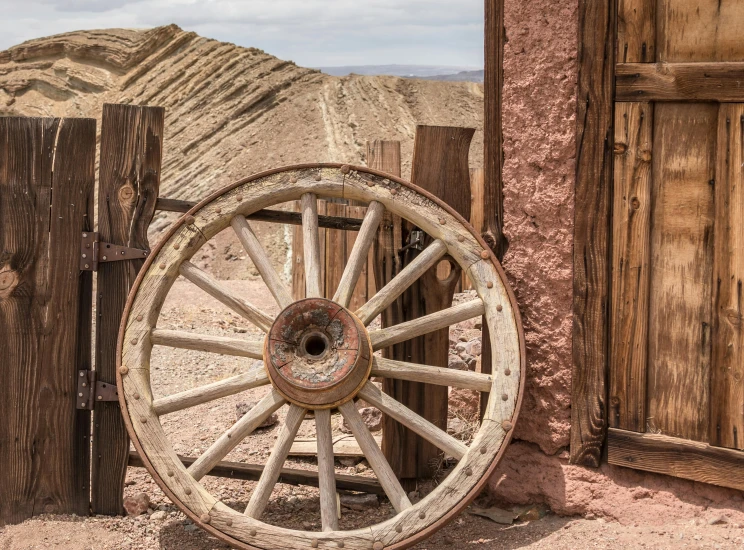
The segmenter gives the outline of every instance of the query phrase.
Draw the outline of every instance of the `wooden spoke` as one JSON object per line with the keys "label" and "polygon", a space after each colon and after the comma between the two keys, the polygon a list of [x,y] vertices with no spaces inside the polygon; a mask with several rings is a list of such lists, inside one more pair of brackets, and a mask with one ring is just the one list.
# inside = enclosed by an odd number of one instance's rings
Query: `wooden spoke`
{"label": "wooden spoke", "polygon": [[347,422],[359,444],[361,449],[373,470],[395,510],[399,513],[412,506],[405,491],[396,477],[358,411],[353,401],[349,401],[338,407]]}
{"label": "wooden spoke", "polygon": [[453,387],[463,389],[469,389],[484,392],[490,392],[492,385],[492,377],[486,374],[431,366],[393,360],[378,357],[374,357],[371,375],[381,377]]}
{"label": "wooden spoke", "polygon": [[468,449],[465,445],[407,407],[401,404],[393,398],[384,393],[376,386],[372,382],[368,382],[359,393],[360,397],[416,433],[440,449],[459,460],[466,454]]}
{"label": "wooden spoke", "polygon": [[322,528],[325,532],[338,530],[337,498],[335,476],[333,441],[330,409],[317,409],[315,414],[317,442],[318,469]]}
{"label": "wooden spoke", "polygon": [[380,290],[355,313],[362,323],[366,326],[385,309],[413,283],[438,262],[447,253],[447,248],[443,240],[435,240],[419,255],[386,285]]}
{"label": "wooden spoke", "polygon": [[323,287],[321,279],[321,270],[320,247],[318,225],[317,196],[312,193],[305,193],[301,198],[303,245],[305,267],[306,289],[306,298],[323,297]]}
{"label": "wooden spoke", "polygon": [[229,289],[211,276],[190,262],[187,261],[182,263],[179,271],[182,276],[230,308],[234,311],[254,324],[264,332],[268,332],[274,320],[270,316],[244,300],[237,296]]}
{"label": "wooden spoke", "polygon": [[151,333],[151,344],[185,349],[258,359],[263,359],[263,343],[233,338],[208,335],[163,329],[153,329]]}
{"label": "wooden spoke", "polygon": [[377,230],[385,210],[384,206],[376,200],[370,203],[361,228],[353,247],[337,289],[334,296],[333,301],[343,306],[348,307],[362,270],[367,263],[369,250],[377,234]]}
{"label": "wooden spoke", "polygon": [[256,519],[260,518],[269,500],[272,491],[279,477],[282,468],[298,430],[308,410],[293,404],[289,409],[285,422],[278,436],[271,454],[257,485],[252,494],[248,505],[244,513],[248,516]]}
{"label": "wooden spoke", "polygon": [[238,215],[233,218],[231,222],[233,229],[262,277],[263,280],[281,308],[283,309],[287,307],[292,303],[292,299],[288,291],[270,261],[263,247],[258,240],[249,224],[244,216]]}
{"label": "wooden spoke", "polygon": [[370,337],[374,351],[382,349],[397,343],[405,341],[458,323],[484,314],[485,310],[483,303],[479,298],[450,308],[390,327],[370,332]]}
{"label": "wooden spoke", "polygon": [[250,372],[222,380],[196,388],[154,400],[153,407],[156,414],[160,416],[181,410],[224,397],[236,394],[245,390],[265,385],[270,382],[264,368],[257,368]]}
{"label": "wooden spoke", "polygon": [[270,393],[259,401],[257,405],[246,414],[226,432],[215,441],[188,469],[193,478],[198,481],[203,477],[231,451],[256,429],[273,413],[287,402],[277,391],[272,389]]}

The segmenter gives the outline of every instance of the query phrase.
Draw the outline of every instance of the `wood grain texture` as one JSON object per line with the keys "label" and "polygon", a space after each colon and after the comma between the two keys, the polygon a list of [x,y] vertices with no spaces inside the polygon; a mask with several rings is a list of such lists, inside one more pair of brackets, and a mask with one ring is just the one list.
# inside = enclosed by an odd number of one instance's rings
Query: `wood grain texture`
{"label": "wood grain texture", "polygon": [[372,382],[368,382],[359,393],[360,397],[379,409],[385,414],[399,422],[454,458],[461,459],[467,451],[467,447],[446,432],[412,411],[380,390]]}
{"label": "wood grain texture", "polygon": [[274,389],[264,397],[249,411],[244,415],[226,432],[219,437],[188,469],[189,474],[197,481],[209,473],[212,469],[216,465],[267,419],[272,414],[284,405],[287,401]]}
{"label": "wood grain texture", "polygon": [[269,380],[263,368],[253,370],[247,373],[231,377],[188,390],[157,399],[153,403],[154,412],[160,416],[181,410],[224,397],[236,394],[249,389],[269,384]]}
{"label": "wood grain texture", "polygon": [[[208,475],[217,477],[250,481],[258,481],[264,469],[264,464],[249,464],[241,462],[221,461],[211,469]],[[361,492],[380,495],[384,495],[384,491],[376,479],[357,475],[335,474],[336,485],[339,490]],[[277,482],[290,485],[318,487],[319,481],[317,472],[290,468],[282,468]],[[136,451],[129,451],[129,467],[145,467],[142,459]],[[182,464],[187,467],[194,463],[197,458],[178,455]]]}
{"label": "wood grain texture", "polygon": [[267,287],[276,300],[278,305],[283,309],[292,303],[292,299],[284,284],[272,264],[265,250],[258,239],[244,216],[238,215],[231,220],[232,227],[241,243],[253,262]]}
{"label": "wood grain texture", "polygon": [[650,271],[651,196],[652,178],[651,165],[653,130],[653,106],[645,103],[617,103],[615,113],[615,139],[614,186],[612,236],[612,290],[610,320],[611,350],[610,358],[609,423],[610,427],[641,432],[645,431],[646,415],[646,380],[648,345],[648,314]]}
{"label": "wood grain texture", "polygon": [[398,513],[410,507],[411,503],[407,495],[371,434],[353,402],[347,402],[338,407],[357,440],[368,462],[375,473],[391,504]]}
{"label": "wood grain texture", "polygon": [[260,479],[254,488],[244,514],[252,518],[258,519],[262,514],[269,500],[274,487],[277,482],[293,441],[308,410],[293,404],[289,409],[272,450]]}
{"label": "wood grain texture", "polygon": [[741,452],[712,446],[698,442],[655,434],[642,434],[610,428],[608,436],[608,460],[610,464],[663,474],[744,491],[744,468]]}
{"label": "wood grain texture", "polygon": [[317,453],[321,516],[322,531],[333,531],[338,529],[337,495],[336,490],[331,414],[329,409],[320,409],[315,411],[315,419],[317,439]]}
{"label": "wood grain texture", "polygon": [[654,120],[651,255],[651,295],[649,307],[649,338],[647,431],[699,441],[707,441],[709,417],[708,404],[709,399],[712,283],[715,156],[718,115],[718,106],[710,104],[664,104],[656,104]]}
{"label": "wood grain texture", "polygon": [[217,336],[165,329],[155,329],[151,332],[150,339],[151,344],[191,350],[222,354],[257,359],[263,359],[263,343],[259,341],[252,341],[235,338]]}
{"label": "wood grain texture", "polygon": [[333,298],[333,301],[345,307],[349,307],[353,294],[363,270],[366,268],[371,247],[376,236],[377,230],[385,210],[379,202],[373,202],[369,206],[362,226],[353,244],[340,281]]}
{"label": "wood grain texture", "polygon": [[371,331],[369,335],[373,350],[378,350],[451,326],[463,321],[482,315],[485,310],[482,300],[476,299],[449,308],[386,328]]}
{"label": "wood grain texture", "polygon": [[20,522],[41,513],[89,514],[90,412],[75,409],[78,371],[91,368],[91,276],[79,273],[80,233],[92,229],[96,126],[93,119],[55,119],[0,117],[0,302],[0,372],[3,381],[0,385],[0,495],[0,525]]}
{"label": "wood grain texture", "polygon": [[744,61],[744,42],[741,38],[744,33],[744,3],[737,1],[711,0],[658,0],[657,7],[656,31],[658,52],[656,61],[665,62],[679,62]]}
{"label": "wood grain texture", "polygon": [[607,334],[610,269],[609,233],[610,229],[613,120],[613,79],[615,60],[615,1],[579,0],[579,34],[577,112],[577,152],[574,231],[573,354],[570,463],[599,467],[606,428],[606,391],[608,340]]}
{"label": "wood grain texture", "polygon": [[744,277],[744,105],[725,104],[720,106],[718,119],[717,158],[715,193],[715,208],[713,284],[713,321],[712,362],[710,388],[710,413],[709,442],[714,445],[742,450],[744,445],[744,311],[742,284]]}
{"label": "wood grain texture", "polygon": [[306,286],[306,297],[311,298],[324,297],[324,289],[322,280],[320,247],[318,221],[318,210],[317,195],[310,193],[302,195],[300,202],[303,222],[302,229],[303,239],[304,263]]}
{"label": "wood grain texture", "polygon": [[[141,249],[149,249],[147,230],[152,219],[159,190],[163,141],[164,112],[162,108],[121,105],[104,105],[101,132],[99,190],[98,199],[98,229],[101,241]],[[91,507],[94,514],[123,514],[122,496],[129,446],[127,433],[121,417],[118,402],[98,403],[94,415],[92,486]],[[116,346],[119,326],[129,290],[143,264],[142,260],[100,263],[97,279],[96,371],[98,381],[115,383]]]}
{"label": "wood grain texture", "polygon": [[744,102],[744,63],[701,63],[669,63],[647,64],[638,63],[618,64],[616,70],[616,101],[702,101],[725,102]]}
{"label": "wood grain texture", "polygon": [[617,10],[617,59],[618,63],[650,63],[656,61],[656,14],[657,0],[619,0]]}
{"label": "wood grain texture", "polygon": [[190,262],[185,262],[181,265],[180,274],[185,278],[240,315],[251,322],[264,332],[268,332],[273,322],[273,318],[267,314],[238,296],[231,290],[223,284]]}
{"label": "wood grain texture", "polygon": [[[464,218],[469,219],[471,202],[470,195],[469,148],[475,130],[466,128],[430,126],[417,126],[412,163],[412,182],[445,202]],[[410,480],[432,475],[431,466],[440,454],[436,447],[401,425],[383,416],[383,450],[394,471],[399,477]],[[451,272],[447,278],[439,279],[436,266],[423,273],[417,282],[410,285],[401,296],[399,312],[403,315],[396,322],[412,320],[449,307],[461,276],[461,268],[450,261]],[[439,428],[446,429],[448,406],[448,396],[446,388],[411,382],[387,379],[384,383],[385,392]],[[449,329],[441,329],[408,341],[393,348],[390,358],[443,367],[447,367],[449,344]],[[422,252],[410,247],[402,255],[400,268],[409,264]],[[403,223],[401,227],[402,246],[410,242],[411,232],[417,228],[411,223]],[[407,488],[414,485],[415,481],[403,481]],[[436,218],[435,222],[441,224],[447,220]],[[432,241],[428,236],[424,241],[425,246]]]}
{"label": "wood grain texture", "polygon": [[448,386],[464,389],[471,389],[489,393],[493,381],[491,376],[487,374],[423,365],[377,357],[373,357],[373,365],[370,375],[388,378]]}

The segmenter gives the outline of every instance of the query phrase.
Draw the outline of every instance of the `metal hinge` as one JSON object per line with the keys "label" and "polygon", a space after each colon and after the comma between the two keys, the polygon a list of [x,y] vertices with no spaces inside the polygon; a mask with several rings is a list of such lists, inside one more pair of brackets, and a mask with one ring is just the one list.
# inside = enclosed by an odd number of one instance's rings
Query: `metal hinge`
{"label": "metal hinge", "polygon": [[147,258],[149,251],[145,250],[127,247],[99,241],[99,233],[95,232],[82,232],[81,244],[80,270],[85,271],[97,271],[99,263],[139,259]]}
{"label": "metal hinge", "polygon": [[89,370],[79,370],[77,389],[77,409],[93,410],[95,402],[103,402],[118,401],[118,393],[116,384],[103,383],[96,380],[96,372]]}
{"label": "metal hinge", "polygon": [[411,248],[418,251],[424,251],[424,246],[423,246],[425,234],[422,230],[412,230],[409,234],[409,243],[398,250],[398,254],[400,254]]}

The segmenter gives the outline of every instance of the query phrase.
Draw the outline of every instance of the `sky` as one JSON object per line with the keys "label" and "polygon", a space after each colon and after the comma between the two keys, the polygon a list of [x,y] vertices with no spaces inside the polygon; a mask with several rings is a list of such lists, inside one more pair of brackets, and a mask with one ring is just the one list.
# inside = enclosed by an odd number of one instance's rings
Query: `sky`
{"label": "sky", "polygon": [[411,64],[422,65],[443,65],[474,68],[483,67],[483,0],[150,0],[0,0],[0,51],[28,39],[77,30],[118,27],[145,28],[173,23],[204,36],[248,47],[256,47],[280,58],[311,67],[349,65]]}

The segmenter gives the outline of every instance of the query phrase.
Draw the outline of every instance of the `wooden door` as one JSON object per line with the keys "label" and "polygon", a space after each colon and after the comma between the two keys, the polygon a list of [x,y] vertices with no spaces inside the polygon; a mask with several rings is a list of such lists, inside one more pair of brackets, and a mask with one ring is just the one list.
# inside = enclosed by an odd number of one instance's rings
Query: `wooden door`
{"label": "wooden door", "polygon": [[744,489],[744,358],[743,294],[744,266],[744,26],[744,2],[737,0],[618,0],[617,29],[611,279],[608,435],[609,462]]}

